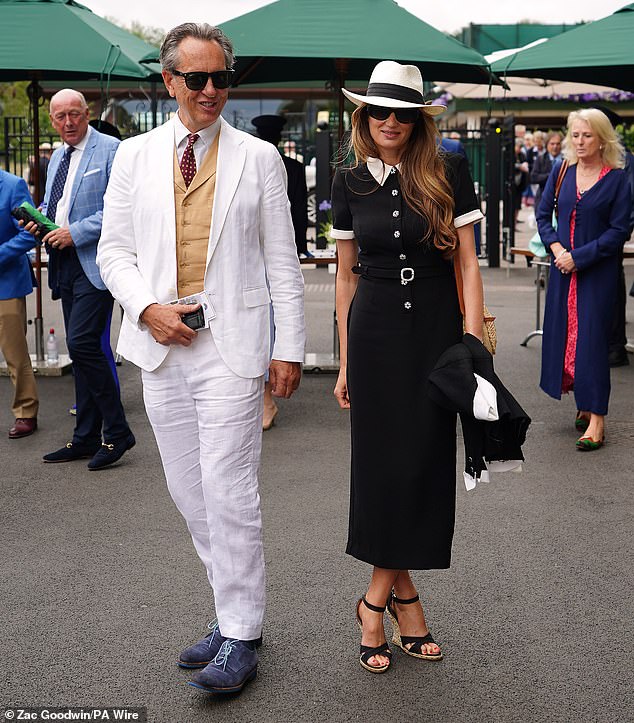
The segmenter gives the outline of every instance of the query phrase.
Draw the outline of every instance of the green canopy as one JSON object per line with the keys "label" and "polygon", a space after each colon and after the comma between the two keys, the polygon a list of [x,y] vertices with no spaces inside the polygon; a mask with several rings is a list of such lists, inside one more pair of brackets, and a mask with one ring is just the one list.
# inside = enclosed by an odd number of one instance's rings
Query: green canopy
{"label": "green canopy", "polygon": [[345,78],[369,78],[374,65],[381,60],[394,60],[419,65],[425,80],[446,80],[489,83],[488,63],[479,53],[437,30],[400,7],[392,0],[279,0],[271,4],[222,24],[221,28],[233,41],[237,57],[236,70],[236,84],[277,81],[341,80]]}
{"label": "green canopy", "polygon": [[0,82],[35,79],[112,78],[130,78],[145,79],[150,71],[138,61],[156,49],[138,37],[98,16],[86,7],[72,0],[0,0],[0,31],[2,35],[0,46]]}
{"label": "green canopy", "polygon": [[492,64],[492,70],[500,76],[508,75],[574,81],[614,87],[634,92],[634,4],[629,4],[607,17],[571,30],[532,47],[519,51]]}

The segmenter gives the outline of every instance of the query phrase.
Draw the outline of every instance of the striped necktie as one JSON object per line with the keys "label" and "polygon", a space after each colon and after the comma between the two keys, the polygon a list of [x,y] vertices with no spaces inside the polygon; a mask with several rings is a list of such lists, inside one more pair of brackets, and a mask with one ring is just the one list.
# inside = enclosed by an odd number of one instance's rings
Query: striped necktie
{"label": "striped necktie", "polygon": [[75,148],[70,145],[66,150],[57,170],[52,186],[46,214],[49,219],[54,222],[58,203],[62,196],[67,178],[70,161],[70,157]]}

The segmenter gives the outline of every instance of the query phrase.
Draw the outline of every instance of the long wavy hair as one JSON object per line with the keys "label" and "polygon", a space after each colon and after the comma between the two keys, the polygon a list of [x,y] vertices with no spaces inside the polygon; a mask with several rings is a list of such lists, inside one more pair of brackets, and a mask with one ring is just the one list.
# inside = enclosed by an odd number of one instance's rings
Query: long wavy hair
{"label": "long wavy hair", "polygon": [[601,111],[595,108],[586,108],[577,111],[573,111],[569,114],[567,122],[567,130],[563,145],[562,155],[572,164],[578,163],[578,158],[572,140],[572,126],[575,121],[585,121],[590,127],[599,140],[600,144],[600,151],[603,164],[612,168],[625,168],[625,150],[608,117]]}
{"label": "long wavy hair", "polygon": [[[407,204],[427,221],[427,230],[421,242],[431,243],[447,257],[453,255],[458,246],[458,237],[453,223],[455,206],[452,191],[446,176],[445,164],[443,160],[439,134],[434,121],[428,114],[421,112],[413,128],[407,144],[402,154],[399,167],[401,191]],[[358,106],[352,114],[352,130],[346,156],[354,152],[355,162],[351,168],[356,168],[370,157],[380,158],[380,152],[371,136],[366,106]]]}

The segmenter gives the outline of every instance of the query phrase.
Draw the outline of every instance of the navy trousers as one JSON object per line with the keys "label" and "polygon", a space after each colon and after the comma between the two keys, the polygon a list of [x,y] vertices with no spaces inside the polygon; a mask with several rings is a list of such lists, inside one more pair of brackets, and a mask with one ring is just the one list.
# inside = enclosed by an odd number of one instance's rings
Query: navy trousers
{"label": "navy trousers", "polygon": [[101,343],[101,337],[112,313],[113,299],[109,291],[96,289],[85,275],[74,248],[70,247],[61,252],[58,259],[57,282],[62,304],[66,333],[67,346],[73,365],[76,399],[76,424],[72,440],[74,444],[92,445],[101,443],[103,429],[103,442],[109,443],[127,436],[130,432],[120,398],[119,390]]}

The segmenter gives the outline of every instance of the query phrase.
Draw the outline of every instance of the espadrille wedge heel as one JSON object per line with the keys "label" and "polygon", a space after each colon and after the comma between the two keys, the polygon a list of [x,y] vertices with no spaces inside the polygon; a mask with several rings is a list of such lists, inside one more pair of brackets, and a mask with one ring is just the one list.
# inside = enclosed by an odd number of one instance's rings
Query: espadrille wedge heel
{"label": "espadrille wedge heel", "polygon": [[427,660],[436,661],[440,660],[444,657],[441,652],[436,654],[430,654],[425,652],[425,646],[429,644],[436,644],[430,632],[423,636],[402,636],[394,603],[404,605],[417,603],[420,600],[418,594],[414,598],[404,599],[397,598],[393,591],[387,603],[387,613],[393,627],[393,636],[392,641],[407,654],[414,657]]}

